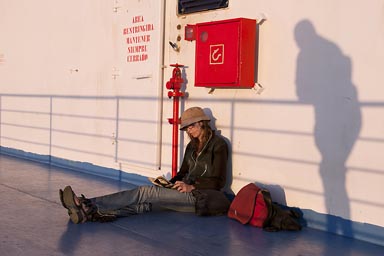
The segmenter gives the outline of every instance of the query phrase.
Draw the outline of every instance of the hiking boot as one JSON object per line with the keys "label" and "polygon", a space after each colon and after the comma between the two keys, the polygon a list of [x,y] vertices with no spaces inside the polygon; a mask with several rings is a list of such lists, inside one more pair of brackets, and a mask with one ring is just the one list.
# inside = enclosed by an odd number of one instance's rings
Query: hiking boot
{"label": "hiking boot", "polygon": [[111,222],[116,220],[117,219],[116,215],[110,214],[105,214],[98,211],[100,210],[96,210],[90,217],[92,218],[90,220],[94,222],[100,222],[102,223],[107,222]]}
{"label": "hiking boot", "polygon": [[113,214],[101,213],[98,208],[91,200],[87,198],[82,194],[79,200],[86,214],[88,220],[94,222],[111,222],[117,219],[116,215]]}
{"label": "hiking boot", "polygon": [[83,208],[81,203],[80,203],[78,199],[76,202],[77,197],[70,186],[66,186],[62,192],[62,190],[58,191],[60,192],[60,199],[62,203],[63,207],[65,207],[68,211],[68,213],[72,222],[76,224],[81,223],[83,223],[87,221],[87,217],[86,213]]}
{"label": "hiking boot", "polygon": [[81,197],[77,197],[70,186],[66,186],[63,191],[60,188],[59,193],[60,199],[62,206],[68,210],[68,214],[72,222],[76,224],[83,223],[87,221],[98,222],[110,222],[116,220],[118,216],[111,214],[101,213],[98,208],[91,200],[87,198],[81,193]]}

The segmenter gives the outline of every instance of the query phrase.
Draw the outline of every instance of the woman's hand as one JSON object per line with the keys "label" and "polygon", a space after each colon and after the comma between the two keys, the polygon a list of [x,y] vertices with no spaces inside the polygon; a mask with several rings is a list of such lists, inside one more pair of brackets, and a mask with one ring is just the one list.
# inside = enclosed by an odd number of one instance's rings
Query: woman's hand
{"label": "woman's hand", "polygon": [[196,188],[192,185],[189,185],[181,181],[176,181],[174,186],[171,188],[177,189],[178,191],[183,193],[190,192]]}

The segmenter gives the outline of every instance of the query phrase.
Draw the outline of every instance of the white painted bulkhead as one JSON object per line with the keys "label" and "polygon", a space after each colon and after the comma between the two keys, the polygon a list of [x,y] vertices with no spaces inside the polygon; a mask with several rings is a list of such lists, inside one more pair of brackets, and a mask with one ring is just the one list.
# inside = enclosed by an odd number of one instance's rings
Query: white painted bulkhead
{"label": "white painted bulkhead", "polygon": [[[382,66],[384,55],[384,1],[341,0],[307,1],[296,0],[280,1],[251,0],[229,1],[229,8],[181,16],[176,13],[177,1],[140,0],[34,1],[0,1],[0,53],[1,147],[8,148],[116,169],[145,176],[170,175],[171,159],[172,127],[166,120],[172,116],[172,100],[168,99],[165,83],[171,77],[173,63],[183,63],[188,97],[181,101],[181,110],[197,105],[203,107],[214,118],[212,123],[231,143],[231,191],[236,192],[250,181],[268,185],[277,201],[354,221],[383,227],[384,161],[384,96]],[[210,88],[194,88],[195,42],[184,41],[184,25],[240,17],[265,20],[259,23],[258,82],[265,90],[241,89],[217,89],[210,93]],[[168,41],[177,42],[178,35],[183,39],[178,42],[181,51],[176,52],[169,46]],[[188,140],[181,135],[181,153]]]}

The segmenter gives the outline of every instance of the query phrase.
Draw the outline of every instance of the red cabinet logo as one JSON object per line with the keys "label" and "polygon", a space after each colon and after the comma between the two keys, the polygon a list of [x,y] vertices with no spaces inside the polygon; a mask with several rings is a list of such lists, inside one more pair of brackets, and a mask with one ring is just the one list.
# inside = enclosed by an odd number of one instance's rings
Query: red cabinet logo
{"label": "red cabinet logo", "polygon": [[219,64],[223,64],[224,62],[224,44],[219,44],[215,45],[210,45],[210,64],[212,65]]}

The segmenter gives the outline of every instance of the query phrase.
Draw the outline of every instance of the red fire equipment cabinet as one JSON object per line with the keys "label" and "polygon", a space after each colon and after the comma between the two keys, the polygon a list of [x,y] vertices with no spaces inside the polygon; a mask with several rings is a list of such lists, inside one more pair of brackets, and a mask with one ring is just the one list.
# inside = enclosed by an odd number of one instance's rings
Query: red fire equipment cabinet
{"label": "red fire equipment cabinet", "polygon": [[256,24],[256,20],[242,18],[194,24],[185,26],[185,40],[196,40],[195,75],[195,86],[202,87],[217,88],[252,88],[255,83],[256,63],[257,57]]}

